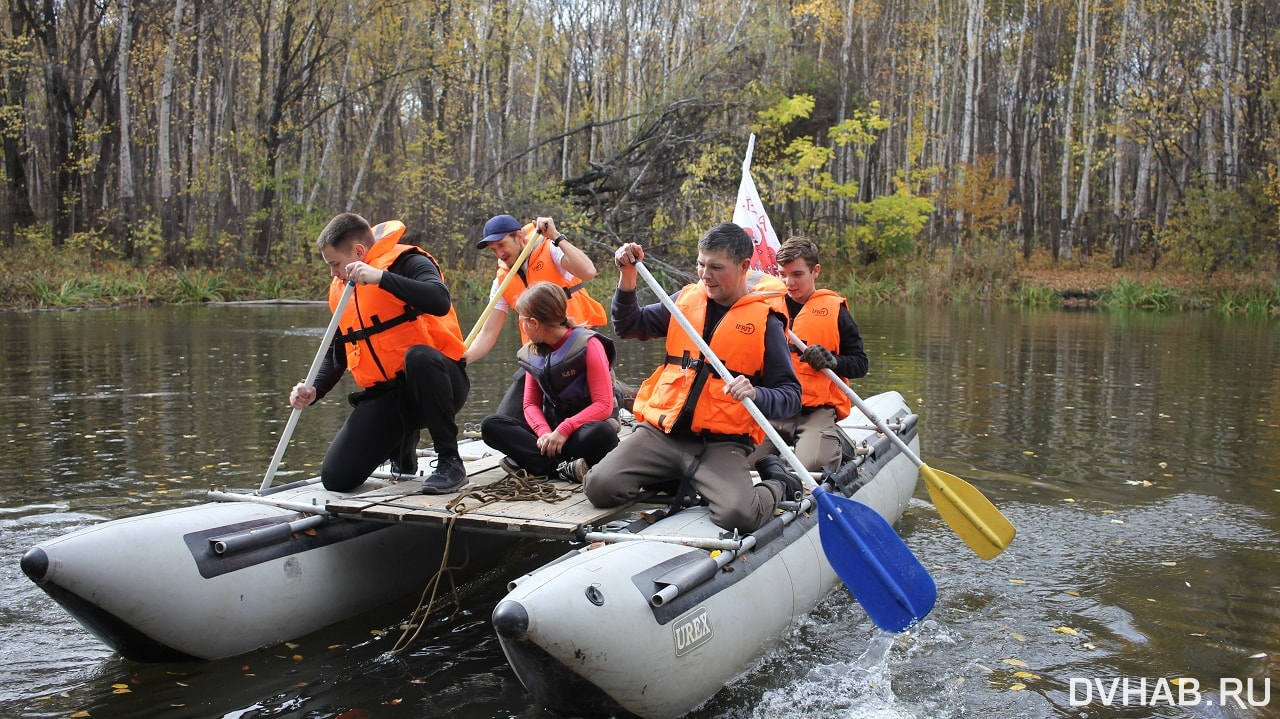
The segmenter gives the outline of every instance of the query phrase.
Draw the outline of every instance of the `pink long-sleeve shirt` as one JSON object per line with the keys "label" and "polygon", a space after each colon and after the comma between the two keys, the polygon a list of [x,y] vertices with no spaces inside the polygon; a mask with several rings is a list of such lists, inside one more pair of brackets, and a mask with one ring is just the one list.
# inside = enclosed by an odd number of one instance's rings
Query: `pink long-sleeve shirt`
{"label": "pink long-sleeve shirt", "polygon": [[[614,407],[613,383],[607,355],[601,342],[594,336],[588,339],[585,356],[589,392],[592,401],[586,408],[561,422],[554,430],[567,438],[575,431],[589,422],[605,420],[612,415]],[[537,437],[552,431],[543,409],[544,394],[535,377],[526,373],[523,401],[524,418]],[[557,349],[570,337],[567,333],[552,349]]]}

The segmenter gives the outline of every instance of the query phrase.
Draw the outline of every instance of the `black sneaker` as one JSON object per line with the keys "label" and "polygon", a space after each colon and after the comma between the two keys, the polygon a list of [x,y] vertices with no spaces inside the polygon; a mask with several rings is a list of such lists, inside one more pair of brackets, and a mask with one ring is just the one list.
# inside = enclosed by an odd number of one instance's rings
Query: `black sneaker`
{"label": "black sneaker", "polygon": [[530,472],[519,465],[509,457],[505,456],[499,460],[500,467],[506,472],[508,476],[518,480],[534,482],[542,482],[548,478],[544,475],[537,475]]}
{"label": "black sneaker", "polygon": [[562,462],[557,467],[556,473],[559,480],[577,484],[581,484],[589,468],[585,459],[579,458],[578,459]]}
{"label": "black sneaker", "polygon": [[421,493],[427,495],[434,495],[452,493],[467,482],[467,472],[460,457],[456,455],[442,455],[437,457],[435,471],[422,482]]}

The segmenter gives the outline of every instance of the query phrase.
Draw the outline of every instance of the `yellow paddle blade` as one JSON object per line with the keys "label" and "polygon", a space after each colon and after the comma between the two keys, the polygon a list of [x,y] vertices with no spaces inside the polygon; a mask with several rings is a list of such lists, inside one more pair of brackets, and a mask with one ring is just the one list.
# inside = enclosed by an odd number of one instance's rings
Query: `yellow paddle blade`
{"label": "yellow paddle blade", "polygon": [[940,515],[964,542],[984,560],[989,560],[1000,554],[1014,538],[1016,531],[1014,527],[1003,515],[979,490],[960,478],[921,463],[919,469],[926,481],[930,497]]}

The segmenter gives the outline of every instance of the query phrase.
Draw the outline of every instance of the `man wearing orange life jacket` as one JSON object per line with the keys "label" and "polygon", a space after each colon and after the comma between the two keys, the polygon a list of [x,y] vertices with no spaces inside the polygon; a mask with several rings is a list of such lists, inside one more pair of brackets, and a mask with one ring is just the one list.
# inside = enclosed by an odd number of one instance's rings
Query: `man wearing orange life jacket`
{"label": "man wearing orange life jacket", "polygon": [[459,456],[456,417],[469,393],[461,331],[439,265],[429,253],[415,246],[396,243],[406,230],[399,221],[379,224],[377,240],[373,229],[361,216],[346,212],[333,218],[320,235],[316,243],[332,277],[329,297],[331,309],[335,308],[347,281],[355,283],[354,293],[339,322],[337,335],[322,363],[313,388],[299,382],[291,391],[290,404],[299,410],[326,395],[348,369],[361,389],[348,397],[354,408],[328,449],[320,474],[326,489],[346,492],[360,485],[379,464],[390,459],[395,472],[416,473],[416,446],[423,427],[431,434],[437,456],[435,472],[423,481],[423,494],[449,493],[465,483],[466,471]]}
{"label": "man wearing orange life jacket", "polygon": [[[567,317],[578,326],[590,329],[603,326],[607,321],[603,306],[586,292],[585,283],[596,277],[597,271],[590,258],[565,235],[557,230],[552,217],[539,217],[534,223],[524,226],[513,216],[504,214],[492,217],[485,225],[483,237],[475,245],[476,249],[491,249],[499,263],[490,294],[491,302],[505,277],[513,270],[517,273],[496,303],[464,356],[468,363],[474,363],[486,355],[495,346],[510,308],[527,288],[541,281],[548,281],[560,285],[568,295]],[[524,370],[516,371],[511,385],[498,406],[497,413],[518,419],[523,417]],[[518,269],[511,267],[527,243],[536,241],[535,227],[542,240]],[[522,345],[530,340],[520,327]]]}
{"label": "man wearing orange life jacket", "polygon": [[[802,409],[797,415],[781,420],[770,420],[783,440],[794,444],[795,454],[810,471],[837,470],[842,460],[840,436],[835,423],[850,414],[850,398],[822,372],[830,368],[838,376],[849,380],[867,375],[868,360],[858,326],[851,315],[844,298],[829,290],[815,288],[820,269],[817,244],[806,238],[792,237],[782,244],[776,255],[786,293],[770,299],[772,307],[788,319],[788,327],[808,346],[803,353],[792,347],[791,359],[802,388]],[[753,463],[778,450],[766,438],[751,456]]]}
{"label": "man wearing orange life jacket", "polygon": [[761,295],[748,292],[747,273],[753,248],[749,236],[737,224],[724,223],[709,230],[698,243],[698,281],[673,295],[676,304],[735,377],[724,383],[662,303],[640,307],[637,303],[635,262],[644,259],[641,246],[628,242],[614,253],[620,276],[611,311],[618,337],[643,340],[665,337],[667,358],[642,385],[634,403],[637,429],[586,474],[583,492],[595,507],[613,507],[633,498],[645,487],[679,481],[678,497],[691,488],[707,502],[712,520],[722,528],[750,533],[770,519],[781,500],[790,499],[803,488],[798,478],[787,474],[754,485],[747,456],[764,435],[741,402],[750,397],[766,417],[789,417],[800,410],[800,388],[787,354],[783,323]]}

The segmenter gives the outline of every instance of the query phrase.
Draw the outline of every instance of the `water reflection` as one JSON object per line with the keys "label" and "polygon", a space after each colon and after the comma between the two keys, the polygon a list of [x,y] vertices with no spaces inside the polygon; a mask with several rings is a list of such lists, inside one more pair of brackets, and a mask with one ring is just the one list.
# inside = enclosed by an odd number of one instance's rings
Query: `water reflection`
{"label": "water reflection", "polygon": [[[1280,324],[1212,315],[1013,311],[990,307],[918,308],[854,307],[873,364],[858,393],[900,390],[921,416],[923,459],[976,485],[1014,522],[1020,533],[1011,548],[993,562],[980,562],[925,504],[911,507],[899,528],[939,583],[939,606],[924,624],[895,640],[865,668],[858,660],[878,636],[846,591],[837,591],[747,676],[714,699],[694,717],[787,715],[933,717],[967,716],[1268,716],[1265,708],[1071,708],[1072,677],[1195,677],[1216,687],[1218,677],[1275,677],[1280,641],[1277,617],[1280,429],[1276,425]],[[526,543],[464,584],[466,612],[436,618],[405,657],[386,654],[412,606],[403,602],[282,647],[227,661],[196,665],[137,666],[114,657],[20,575],[16,559],[30,544],[100,520],[202,501],[209,485],[257,486],[288,415],[285,393],[305,373],[328,317],[324,306],[235,306],[3,314],[0,325],[0,555],[5,556],[0,622],[0,715],[193,716],[331,715],[394,705],[417,716],[540,716],[508,669],[485,622],[506,578],[554,557],[563,549],[552,543]],[[340,392],[307,411],[284,458],[283,477],[317,472],[325,448],[347,414]],[[509,326],[499,347],[469,370],[474,390],[461,422],[475,426],[496,404],[509,381],[517,339]],[[660,346],[622,343],[620,376],[636,384],[653,368]],[[466,327],[480,314],[477,306],[461,313]]]}

